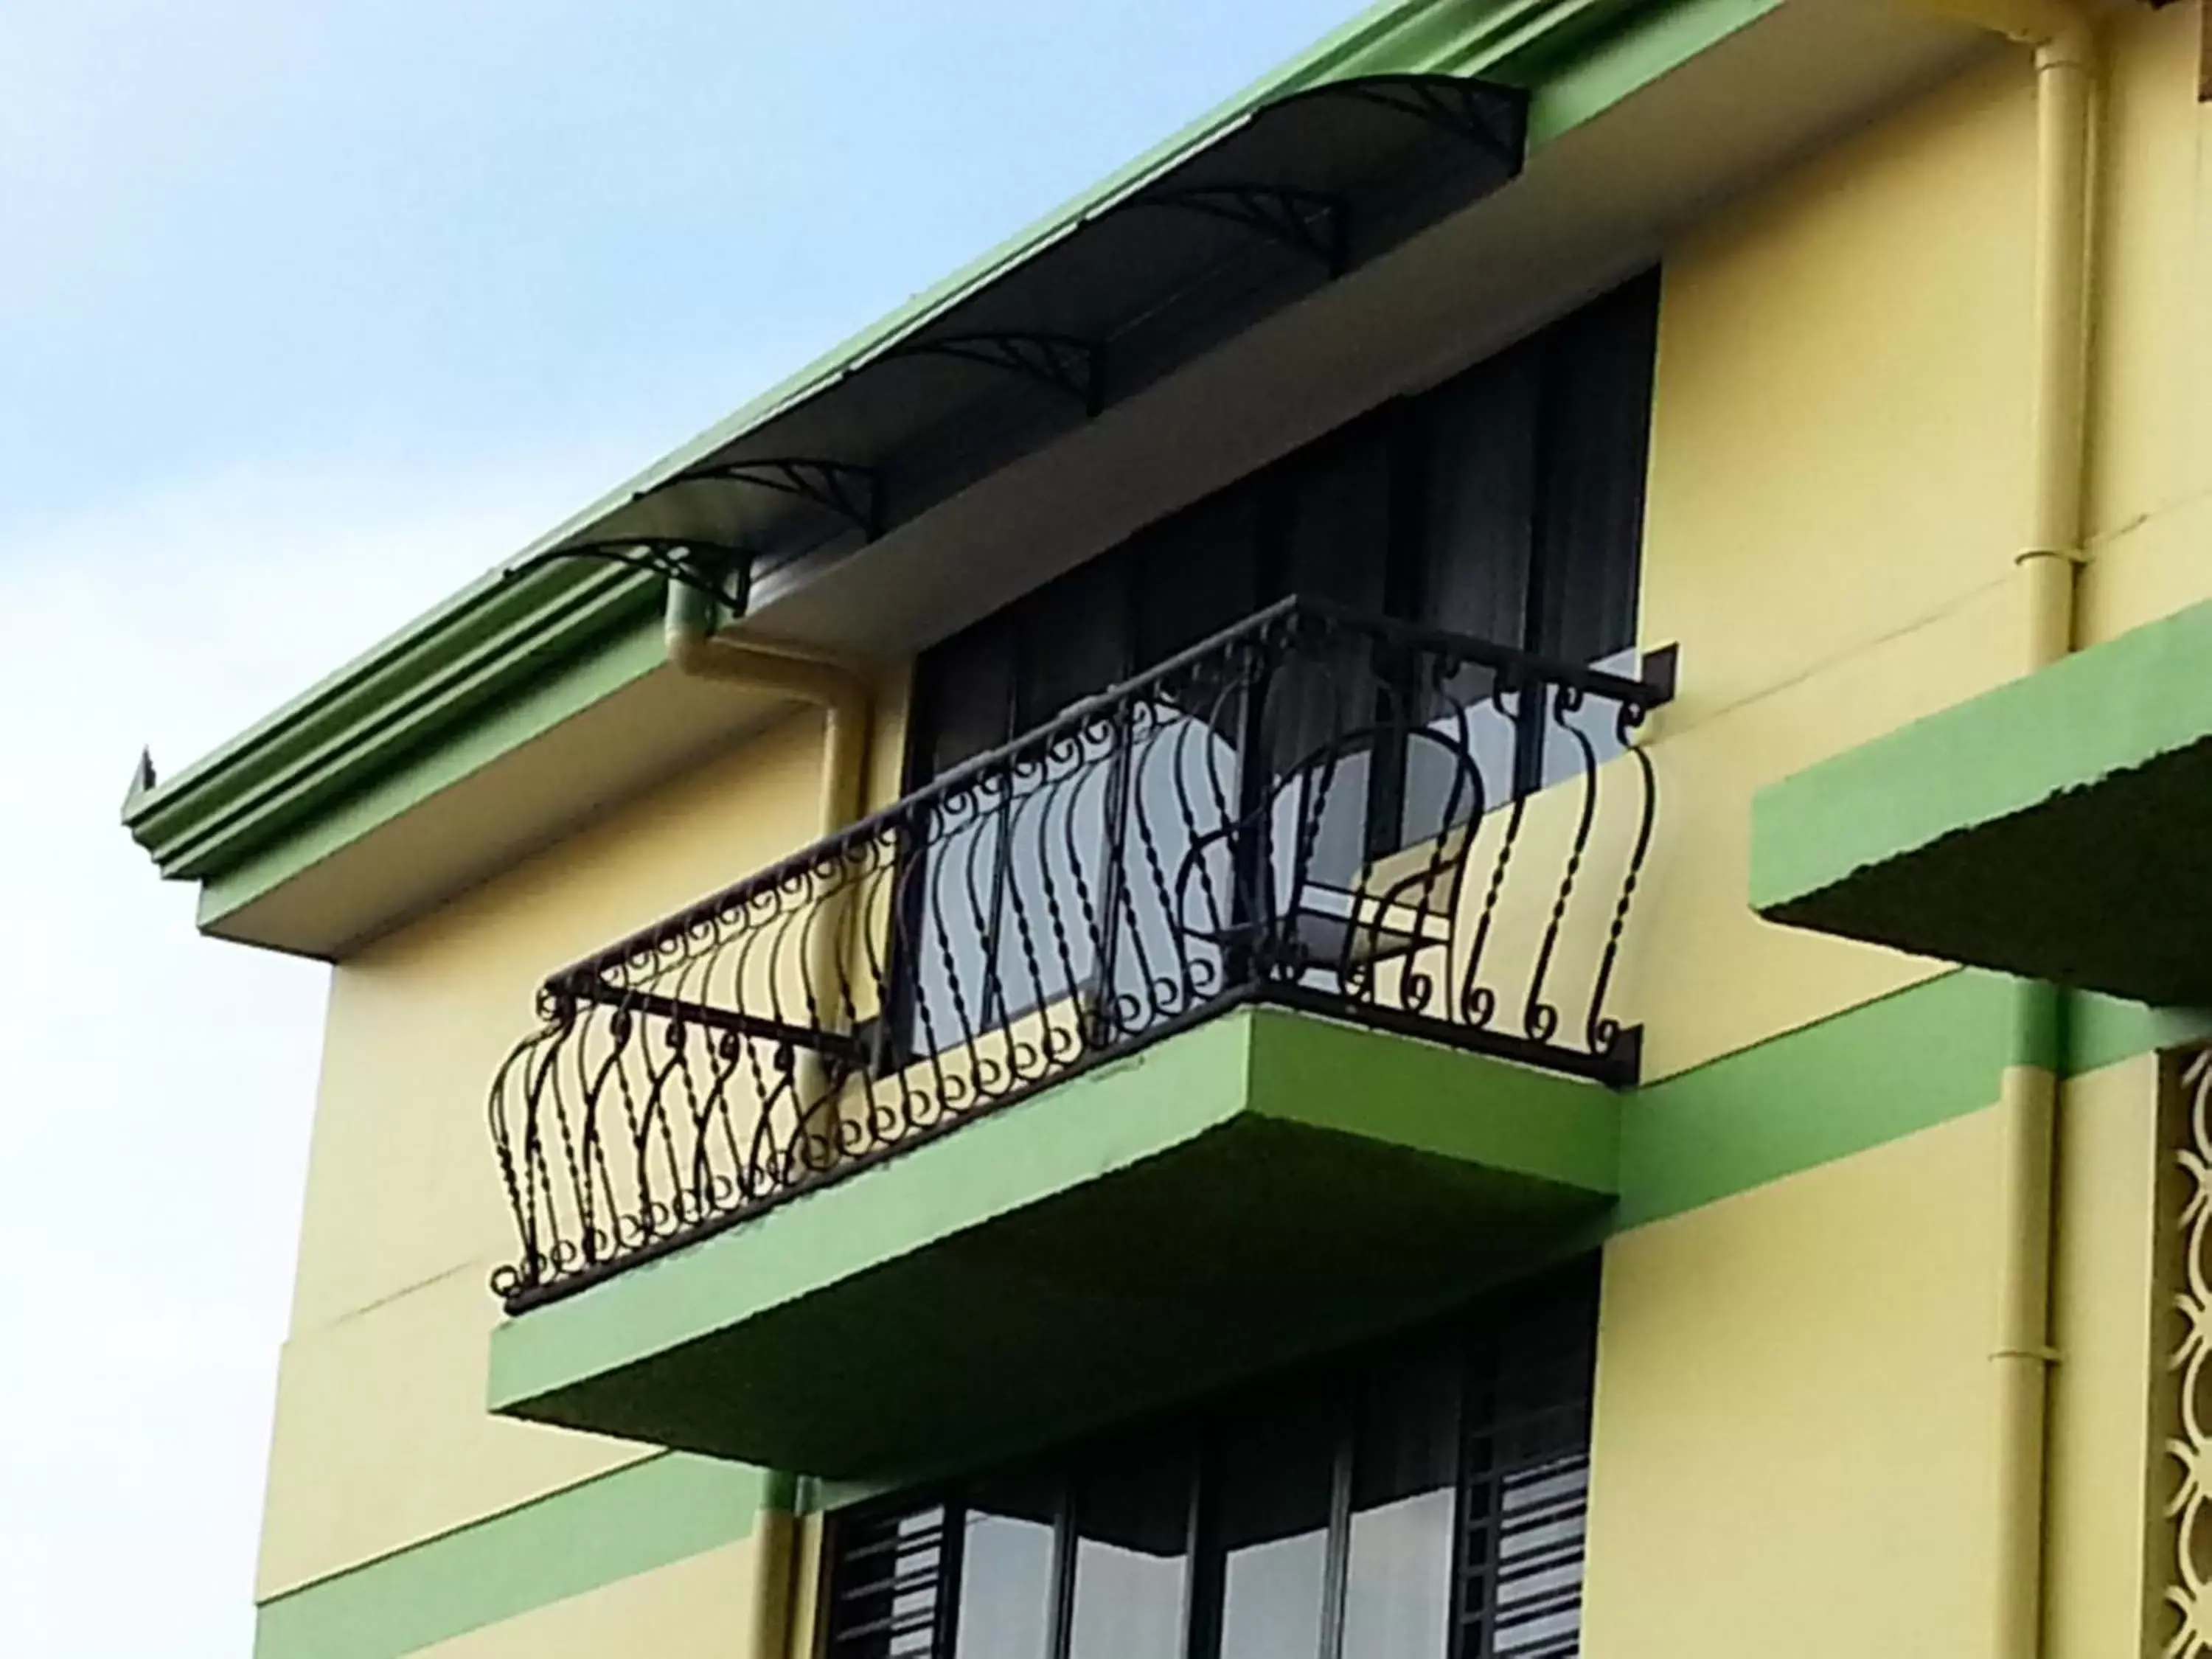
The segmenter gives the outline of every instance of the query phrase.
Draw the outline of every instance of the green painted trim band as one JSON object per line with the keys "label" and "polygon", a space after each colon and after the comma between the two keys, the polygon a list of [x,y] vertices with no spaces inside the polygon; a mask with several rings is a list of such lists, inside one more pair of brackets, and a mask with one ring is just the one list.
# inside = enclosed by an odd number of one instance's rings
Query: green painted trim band
{"label": "green painted trim band", "polygon": [[603,632],[547,677],[518,686],[498,687],[480,712],[456,718],[441,738],[427,744],[396,769],[377,775],[273,843],[204,881],[196,915],[198,926],[210,930],[314,865],[660,667],[665,651],[656,616],[648,616],[611,635]]}
{"label": "green painted trim band", "polygon": [[744,1539],[750,1534],[774,1483],[763,1470],[669,1452],[644,1460],[276,1597],[259,1607],[253,1659],[390,1659]]}
{"label": "green painted trim band", "polygon": [[1533,76],[1522,66],[1532,88],[1528,144],[1532,154],[1777,9],[1784,0],[1677,0],[1677,4],[1634,10],[1595,40],[1577,41],[1571,57],[1559,54],[1562,35],[1551,35],[1535,50],[1546,55],[1549,67]]}
{"label": "green painted trim band", "polygon": [[1998,975],[1954,970],[1641,1089],[1623,1117],[1621,1199],[1613,1224],[1622,1230],[1670,1216],[1865,1150],[1987,1105],[1996,1098],[2000,1073],[2008,1057],[2014,996],[2012,982]]}
{"label": "green painted trim band", "polygon": [[[501,714],[509,700],[550,683],[546,696],[581,708],[613,689],[594,680],[589,659],[606,636],[657,603],[656,584],[624,569],[552,565],[522,580],[489,574],[306,694],[126,805],[126,827],[167,877],[204,883],[203,926],[224,917],[543,729]],[[1273,100],[1335,80],[1388,71],[1478,74],[1529,88],[1535,104],[1532,149],[1590,118],[1782,0],[1390,0],[1371,9],[1052,214],[830,351],[520,550],[510,563],[572,540],[648,489],[817,392],[984,283],[1058,237],[1082,216]]]}
{"label": "green painted trim band", "polygon": [[566,565],[509,581],[489,575],[214,754],[147,791],[134,791],[125,805],[125,826],[167,877],[204,881],[225,875],[328,813],[365,786],[446,739],[457,727],[486,720],[517,693],[558,675],[602,648],[610,635],[635,627],[659,596],[629,571],[609,566]]}
{"label": "green painted trim band", "polygon": [[1613,1224],[1621,1230],[1662,1218],[1887,1143],[1994,1103],[2007,1065],[2037,1065],[2076,1077],[2212,1032],[2212,1016],[2191,1016],[2091,994],[2053,994],[2049,988],[1978,969],[1954,969],[1638,1090],[1623,1115],[1620,1204]]}

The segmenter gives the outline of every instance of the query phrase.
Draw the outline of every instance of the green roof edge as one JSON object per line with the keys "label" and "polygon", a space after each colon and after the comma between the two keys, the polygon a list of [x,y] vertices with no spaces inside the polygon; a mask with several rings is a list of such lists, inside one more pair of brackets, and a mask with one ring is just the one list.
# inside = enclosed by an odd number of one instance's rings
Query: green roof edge
{"label": "green roof edge", "polygon": [[[618,567],[556,564],[512,578],[514,566],[576,536],[605,514],[855,368],[892,342],[1205,142],[1275,100],[1340,79],[1390,71],[1486,75],[1532,90],[1532,150],[1784,2],[1781,0],[1384,0],[1040,221],[848,339],[567,520],[300,696],[167,779],[130,792],[123,824],[167,878],[212,882],[253,860],[265,891],[280,845],[319,817],[410,764],[455,732],[592,655],[613,635],[635,627],[654,599],[653,578]],[[386,791],[399,811],[435,791]],[[301,868],[332,850],[322,836]],[[204,927],[228,908],[202,906]]]}

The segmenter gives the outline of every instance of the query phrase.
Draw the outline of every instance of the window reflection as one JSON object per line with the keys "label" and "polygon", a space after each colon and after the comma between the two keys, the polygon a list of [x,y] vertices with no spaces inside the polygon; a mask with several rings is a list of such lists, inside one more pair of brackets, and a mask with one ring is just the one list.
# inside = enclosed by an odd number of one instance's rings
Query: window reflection
{"label": "window reflection", "polygon": [[1219,1534],[1222,1551],[1220,1659],[1305,1659],[1319,1656],[1338,1416],[1328,1399],[1310,1396],[1282,1402],[1235,1423],[1226,1434],[1220,1461]]}
{"label": "window reflection", "polygon": [[1353,1487],[1346,1571],[1342,1659],[1437,1659],[1448,1651],[1451,1558],[1459,1442],[1460,1368],[1456,1354],[1433,1350],[1370,1376],[1363,1393],[1353,1463]]}
{"label": "window reflection", "polygon": [[830,1575],[829,1659],[1448,1659],[1454,1650],[1511,1659],[1561,1659],[1577,1651],[1588,1493],[1596,1273],[1589,1262],[1492,1302],[1479,1315],[1362,1354],[1286,1388],[1257,1389],[1152,1429],[970,1480],[915,1507],[841,1517]]}
{"label": "window reflection", "polygon": [[1182,1652],[1194,1463],[1187,1446],[1175,1440],[1148,1440],[1110,1445],[1091,1460],[1080,1484],[1076,1512],[1075,1572],[1069,1659],[1178,1659]]}
{"label": "window reflection", "polygon": [[1017,1473],[975,1482],[967,1495],[962,1535],[955,1650],[957,1659],[1046,1659],[1049,1646],[1057,1483],[1039,1475]]}

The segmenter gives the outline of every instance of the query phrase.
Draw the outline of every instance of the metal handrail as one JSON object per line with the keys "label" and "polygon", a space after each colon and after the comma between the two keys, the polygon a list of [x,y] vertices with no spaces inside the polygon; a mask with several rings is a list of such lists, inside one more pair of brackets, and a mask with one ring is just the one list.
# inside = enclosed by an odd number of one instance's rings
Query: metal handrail
{"label": "metal handrail", "polygon": [[494,1283],[515,1309],[692,1240],[1243,1001],[1273,1001],[1435,1039],[1617,1085],[1633,1079],[1638,1044],[1607,1009],[1628,914],[1656,823],[1656,779],[1634,734],[1672,690],[1670,656],[1635,679],[1304,599],[1273,605],[949,773],[873,816],[551,975],[539,994],[541,1024],[500,1068],[489,1104],[493,1140],[518,1230],[519,1258]]}

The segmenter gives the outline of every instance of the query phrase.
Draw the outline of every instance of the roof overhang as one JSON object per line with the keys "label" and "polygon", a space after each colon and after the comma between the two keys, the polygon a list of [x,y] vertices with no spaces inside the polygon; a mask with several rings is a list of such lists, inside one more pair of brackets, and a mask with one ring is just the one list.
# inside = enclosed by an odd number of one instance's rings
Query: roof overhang
{"label": "roof overhang", "polygon": [[[1160,515],[1389,397],[1432,382],[1657,256],[1675,226],[1957,65],[1985,39],[1967,27],[1866,0],[1553,0],[1540,4],[1431,0],[1372,15],[1214,117],[633,480],[294,704],[125,808],[126,823],[167,875],[202,883],[201,925],[217,935],[313,956],[340,956],[783,710],[769,700],[683,681],[659,662],[649,573],[548,553],[656,537],[736,550],[751,570],[747,627],[866,660],[916,650]],[[1510,177],[1525,118],[1528,161]]]}
{"label": "roof overhang", "polygon": [[1143,391],[1251,325],[1486,196],[1520,170],[1528,102],[1524,91],[1450,74],[1365,75],[1297,90],[1247,111],[1168,161],[1087,204],[1004,264],[921,308],[851,356],[831,374],[699,453],[663,466],[538,559],[576,544],[696,541],[732,550],[754,574],[774,571],[809,551],[871,543],[1003,466]]}

